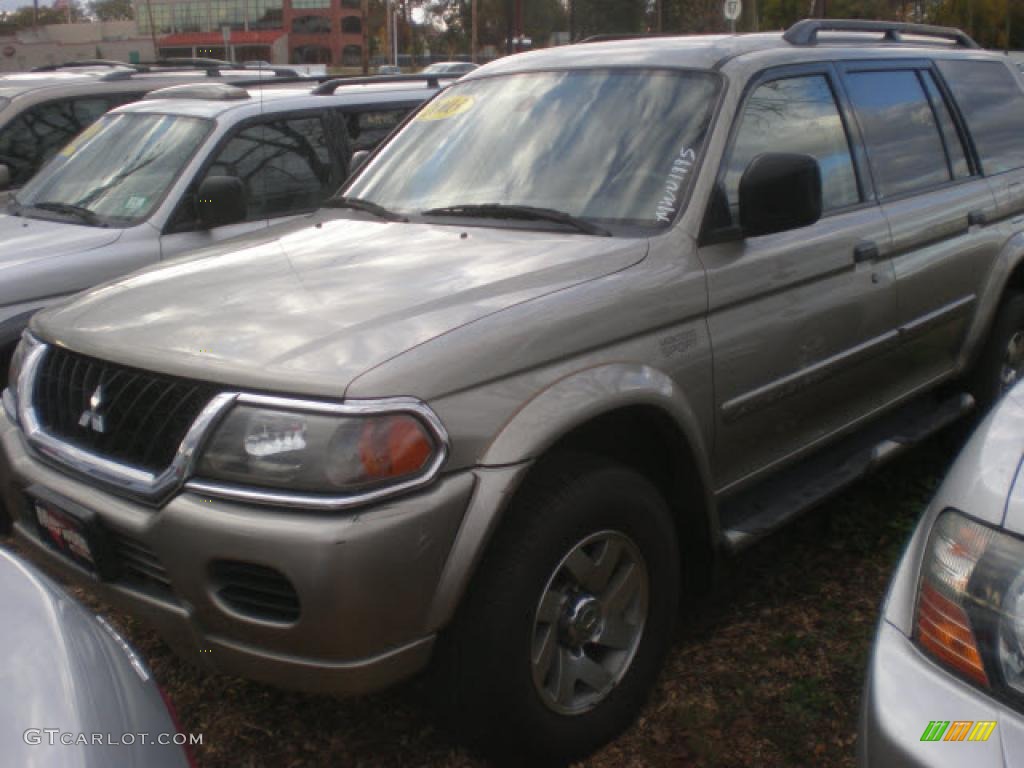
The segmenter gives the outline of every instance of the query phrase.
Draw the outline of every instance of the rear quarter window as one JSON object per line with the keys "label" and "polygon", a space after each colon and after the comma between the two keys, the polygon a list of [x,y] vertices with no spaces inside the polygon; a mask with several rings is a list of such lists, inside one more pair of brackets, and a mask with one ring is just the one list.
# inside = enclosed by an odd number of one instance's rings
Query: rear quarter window
{"label": "rear quarter window", "polygon": [[947,60],[938,62],[938,66],[960,107],[979,154],[983,172],[988,176],[1024,167],[1024,92],[1007,66],[1000,62],[990,61]]}

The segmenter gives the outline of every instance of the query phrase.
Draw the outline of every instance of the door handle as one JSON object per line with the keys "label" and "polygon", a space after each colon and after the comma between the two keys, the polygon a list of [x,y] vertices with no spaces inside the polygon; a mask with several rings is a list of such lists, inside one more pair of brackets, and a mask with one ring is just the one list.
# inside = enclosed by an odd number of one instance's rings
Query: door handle
{"label": "door handle", "polygon": [[987,222],[987,217],[984,211],[980,210],[975,210],[970,212],[969,213],[967,219],[968,223],[968,227],[975,226],[984,226]]}
{"label": "door handle", "polygon": [[878,260],[880,254],[878,246],[874,241],[862,241],[855,246],[853,251],[855,263],[860,263]]}

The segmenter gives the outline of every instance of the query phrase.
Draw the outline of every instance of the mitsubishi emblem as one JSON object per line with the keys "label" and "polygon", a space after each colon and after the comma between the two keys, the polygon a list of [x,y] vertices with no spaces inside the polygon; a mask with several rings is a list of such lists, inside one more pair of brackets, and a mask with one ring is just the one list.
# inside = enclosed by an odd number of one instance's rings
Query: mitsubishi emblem
{"label": "mitsubishi emblem", "polygon": [[79,422],[79,426],[84,427],[89,427],[94,431],[101,434],[105,432],[105,423],[104,416],[98,412],[103,402],[103,385],[99,384],[89,399],[89,408],[84,411],[81,416]]}

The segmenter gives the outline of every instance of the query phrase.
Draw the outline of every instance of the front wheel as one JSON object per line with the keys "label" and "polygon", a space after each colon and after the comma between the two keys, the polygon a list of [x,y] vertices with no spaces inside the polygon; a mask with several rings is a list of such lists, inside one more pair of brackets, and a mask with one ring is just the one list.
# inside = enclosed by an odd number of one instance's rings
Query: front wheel
{"label": "front wheel", "polygon": [[631,469],[597,459],[573,456],[542,467],[516,498],[439,653],[442,675],[437,683],[447,689],[450,724],[479,745],[496,754],[513,754],[539,761],[563,761],[586,755],[619,733],[636,717],[654,681],[669,645],[679,597],[680,569],[674,523],[663,497],[647,479]]}

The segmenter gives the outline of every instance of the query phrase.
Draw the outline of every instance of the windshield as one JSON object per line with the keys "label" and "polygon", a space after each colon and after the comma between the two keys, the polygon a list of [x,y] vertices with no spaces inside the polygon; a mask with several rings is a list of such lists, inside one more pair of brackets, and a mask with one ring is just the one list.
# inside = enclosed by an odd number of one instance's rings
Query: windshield
{"label": "windshield", "polygon": [[33,210],[46,211],[45,217],[66,216],[86,224],[128,226],[142,221],[155,209],[172,183],[178,179],[186,165],[211,128],[210,121],[198,118],[164,115],[128,113],[104,116],[68,144],[32,179],[16,195],[19,212],[32,214]]}
{"label": "windshield", "polygon": [[684,200],[710,120],[719,79],[710,73],[660,70],[581,70],[531,73],[463,81],[448,88],[417,115],[345,191],[346,198],[365,200],[407,216],[453,207],[502,205],[554,210],[613,229],[617,225],[653,227],[669,225]]}

